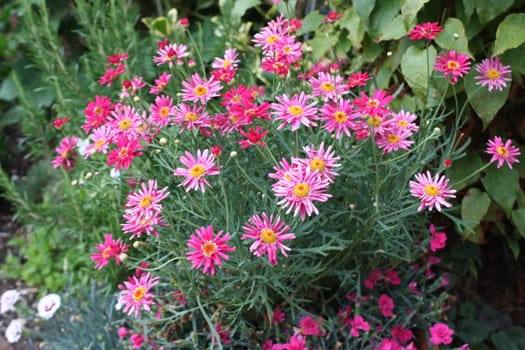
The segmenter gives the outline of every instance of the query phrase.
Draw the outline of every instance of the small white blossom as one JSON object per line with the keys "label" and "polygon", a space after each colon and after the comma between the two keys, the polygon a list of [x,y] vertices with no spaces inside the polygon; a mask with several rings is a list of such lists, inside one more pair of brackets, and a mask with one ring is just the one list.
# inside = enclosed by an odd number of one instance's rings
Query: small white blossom
{"label": "small white blossom", "polygon": [[61,304],[61,297],[57,294],[49,294],[41,298],[37,306],[38,316],[44,319],[50,319],[59,308]]}
{"label": "small white blossom", "polygon": [[23,319],[13,319],[8,326],[5,331],[5,336],[6,340],[10,343],[14,343],[18,342],[21,337],[24,321]]}
{"label": "small white blossom", "polygon": [[18,300],[20,293],[16,290],[6,290],[0,297],[0,314],[3,314],[11,310],[14,310],[14,305]]}

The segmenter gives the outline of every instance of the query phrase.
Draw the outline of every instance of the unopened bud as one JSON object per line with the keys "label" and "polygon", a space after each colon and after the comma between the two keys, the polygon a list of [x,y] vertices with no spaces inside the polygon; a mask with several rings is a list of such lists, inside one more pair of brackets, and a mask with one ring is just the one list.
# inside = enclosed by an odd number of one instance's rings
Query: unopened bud
{"label": "unopened bud", "polygon": [[433,134],[438,135],[442,134],[441,133],[441,129],[437,127],[435,129],[434,127]]}
{"label": "unopened bud", "polygon": [[135,95],[133,98],[134,103],[135,102],[139,102],[141,100],[139,96]]}
{"label": "unopened bud", "polygon": [[87,174],[86,172],[85,179],[88,180],[91,178],[92,178],[93,174],[92,172],[88,172]]}
{"label": "unopened bud", "polygon": [[162,137],[159,139],[159,144],[163,145],[167,144],[168,140],[166,139],[168,138]]}
{"label": "unopened bud", "polygon": [[72,182],[71,180],[71,185],[74,186],[75,186],[79,183],[78,182],[77,180],[73,180]]}
{"label": "unopened bud", "polygon": [[232,151],[230,154],[230,157],[233,158],[237,157],[238,153],[236,151]]}
{"label": "unopened bud", "polygon": [[392,56],[393,52],[392,54],[392,51],[389,51],[385,54],[389,57]]}
{"label": "unopened bud", "polygon": [[127,261],[128,255],[126,253],[123,253],[119,254],[119,259],[122,263],[123,262]]}
{"label": "unopened bud", "polygon": [[454,33],[453,36],[456,40],[457,39],[461,36],[457,33]]}

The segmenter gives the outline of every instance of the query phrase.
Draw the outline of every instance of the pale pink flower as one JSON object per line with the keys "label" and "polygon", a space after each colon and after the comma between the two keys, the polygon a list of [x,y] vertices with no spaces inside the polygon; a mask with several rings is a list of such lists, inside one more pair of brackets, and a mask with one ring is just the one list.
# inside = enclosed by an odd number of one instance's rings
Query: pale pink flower
{"label": "pale pink flower", "polygon": [[165,187],[159,190],[156,180],[148,180],[148,183],[143,182],[141,185],[141,189],[136,192],[128,194],[127,201],[125,205],[127,214],[140,216],[143,218],[148,218],[154,213],[162,211],[162,205],[159,203],[168,196],[167,187]]}
{"label": "pale pink flower", "polygon": [[152,94],[159,94],[164,90],[166,86],[169,82],[171,78],[171,74],[165,73],[167,72],[162,72],[162,74],[158,77],[160,78],[155,79],[155,85],[151,87],[149,93]]}
{"label": "pale pink flower", "polygon": [[343,78],[340,76],[332,76],[331,74],[324,72],[319,72],[317,78],[311,77],[309,80],[312,90],[312,94],[315,96],[319,96],[323,98],[325,102],[331,100],[335,100],[343,95],[348,93],[348,88],[343,82]]}
{"label": "pale pink flower", "polygon": [[437,174],[433,178],[428,170],[426,174],[420,173],[415,175],[416,181],[410,181],[409,183],[411,195],[418,198],[422,201],[417,211],[423,210],[426,206],[431,211],[435,206],[438,211],[441,211],[441,206],[450,207],[453,205],[446,201],[446,198],[455,198],[455,194],[456,190],[449,188],[448,185],[449,180],[443,175]]}
{"label": "pale pink flower", "polygon": [[237,53],[236,49],[232,48],[225,50],[224,58],[222,58],[216,57],[212,63],[212,68],[218,69],[225,68],[237,68],[240,61],[237,58]]}
{"label": "pale pink flower", "polygon": [[334,183],[334,178],[339,175],[334,169],[342,165],[338,162],[341,158],[335,155],[332,146],[328,146],[325,152],[324,145],[322,141],[317,150],[314,145],[302,147],[304,151],[307,155],[307,159],[296,159],[297,163],[305,167],[309,168],[311,172],[319,174],[321,180],[325,180],[330,183]]}
{"label": "pale pink flower", "polygon": [[452,338],[454,331],[448,327],[445,323],[437,323],[429,328],[430,336],[431,334],[430,341],[433,345],[438,345],[442,344],[447,345],[451,343],[453,339]]}
{"label": "pale pink flower", "polygon": [[22,334],[23,326],[25,322],[24,319],[13,319],[9,324],[5,330],[5,338],[7,342],[12,344],[18,342],[20,339]]}
{"label": "pale pink flower", "polygon": [[343,99],[340,99],[336,102],[331,102],[327,103],[320,109],[321,117],[320,119],[324,122],[323,128],[330,132],[335,132],[335,138],[339,140],[343,133],[348,137],[352,136],[350,130],[356,129],[356,125],[355,119],[361,116],[361,113],[354,113],[351,101]]}
{"label": "pale pink flower", "polygon": [[500,91],[507,86],[507,82],[511,80],[510,76],[511,72],[510,66],[504,66],[499,58],[496,57],[492,58],[488,58],[484,59],[481,63],[476,66],[476,71],[482,75],[474,77],[474,79],[478,80],[477,85],[488,86],[488,90],[490,93],[493,89],[500,90]]}
{"label": "pale pink flower", "polygon": [[38,316],[45,320],[50,319],[61,306],[61,299],[59,295],[54,293],[43,296],[39,301],[37,305],[37,312]]}
{"label": "pale pink flower", "polygon": [[141,310],[149,311],[151,310],[150,305],[154,304],[154,294],[149,291],[158,283],[159,278],[155,276],[152,276],[150,272],[145,272],[138,277],[136,276],[130,276],[129,279],[119,286],[121,290],[118,302],[124,305],[123,312],[131,315],[133,312],[135,317],[139,317]]}
{"label": "pale pink flower", "polygon": [[180,162],[187,167],[185,168],[177,168],[174,173],[174,176],[182,176],[186,177],[179,186],[185,186],[186,192],[190,190],[201,190],[201,192],[205,192],[205,187],[211,187],[205,176],[217,175],[220,173],[219,169],[215,164],[215,160],[212,154],[207,150],[202,151],[197,149],[197,157],[195,158],[190,152],[186,151],[184,156],[180,156]]}
{"label": "pale pink flower", "polygon": [[490,160],[491,163],[497,161],[497,168],[501,168],[505,162],[509,168],[512,169],[512,163],[519,163],[518,156],[520,156],[520,150],[516,147],[512,145],[512,142],[509,138],[504,144],[500,137],[496,136],[493,140],[489,140],[487,144],[487,150],[484,152],[493,156]]}
{"label": "pale pink flower", "polygon": [[214,97],[219,96],[218,92],[219,93],[222,88],[220,82],[215,80],[211,78],[207,80],[202,79],[198,74],[194,74],[189,81],[183,81],[182,98],[185,101],[198,102],[199,100],[201,104],[206,104],[207,100],[208,101]]}
{"label": "pale pink flower", "polygon": [[131,234],[130,240],[143,235],[141,234],[152,235],[158,238],[159,236],[156,226],[169,226],[163,222],[163,218],[160,212],[155,212],[148,217],[144,217],[134,214],[124,214],[123,217],[125,221],[122,225],[123,232]]}
{"label": "pale pink flower", "polygon": [[155,98],[155,103],[150,104],[150,111],[151,113],[148,120],[155,126],[161,128],[169,125],[171,121],[170,117],[173,117],[175,114],[175,108],[173,105],[173,101],[171,97],[161,95]]}
{"label": "pale pink flower", "polygon": [[388,153],[396,151],[400,149],[407,151],[413,143],[415,142],[407,139],[413,134],[409,130],[396,127],[390,127],[382,130],[382,131],[376,138],[376,143],[383,151],[383,153]]}
{"label": "pale pink flower", "polygon": [[185,130],[189,130],[196,129],[202,127],[208,127],[212,124],[207,113],[203,106],[197,105],[196,104],[190,105],[183,103],[179,103],[175,108],[174,123],[180,126],[180,131],[178,132],[183,132]]}
{"label": "pale pink flower", "polygon": [[14,310],[15,310],[14,305],[18,300],[20,295],[20,294],[17,290],[13,289],[4,291],[0,297],[0,314],[3,314],[9,311]]}
{"label": "pale pink flower", "polygon": [[87,158],[97,152],[105,154],[107,151],[110,144],[114,141],[116,132],[113,128],[106,125],[102,125],[96,129],[95,128],[89,136],[89,139],[93,142],[86,147],[85,158]]}
{"label": "pale pink flower", "polygon": [[64,137],[61,141],[59,146],[55,149],[58,154],[53,160],[52,164],[54,168],[61,167],[66,170],[70,170],[76,163],[77,157],[77,152],[75,151],[75,147],[78,142],[78,138],[74,136],[69,137]]}
{"label": "pale pink flower", "polygon": [[302,92],[298,95],[295,95],[290,98],[286,95],[276,97],[277,103],[272,103],[271,107],[274,110],[275,120],[281,120],[282,122],[276,129],[281,129],[291,124],[291,130],[294,131],[298,129],[301,124],[308,127],[318,125],[313,121],[318,119],[317,113],[316,102],[309,103],[310,96]]}
{"label": "pale pink flower", "polygon": [[397,113],[393,113],[388,121],[388,125],[394,125],[399,128],[408,130],[412,133],[419,131],[419,126],[413,122],[417,119],[417,115],[402,110]]}
{"label": "pale pink flower", "polygon": [[210,225],[196,230],[189,240],[187,245],[191,250],[187,252],[187,260],[191,261],[193,269],[198,269],[202,267],[203,273],[207,274],[214,275],[216,271],[216,266],[221,266],[223,260],[229,260],[229,256],[225,253],[235,252],[235,248],[227,244],[227,243],[231,237],[229,233],[223,234],[222,230],[215,235],[213,231],[213,227]]}
{"label": "pale pink flower", "polygon": [[145,112],[141,115],[132,107],[127,105],[123,105],[118,108],[114,109],[111,114],[112,118],[107,124],[112,128],[116,138],[123,136],[135,138],[141,137],[143,133],[143,120],[145,120]]}
{"label": "pale pink flower", "polygon": [[269,262],[273,265],[277,265],[277,253],[278,249],[284,256],[287,256],[287,252],[291,249],[282,243],[283,241],[295,239],[295,234],[289,233],[290,227],[278,216],[274,219],[273,214],[271,214],[269,218],[266,213],[262,213],[262,215],[254,215],[249,218],[250,223],[245,223],[243,226],[244,233],[241,239],[253,239],[255,240],[250,247],[250,252],[259,257],[267,254]]}
{"label": "pale pink flower", "polygon": [[169,44],[165,45],[162,45],[157,52],[157,56],[152,59],[158,65],[167,63],[170,68],[172,67],[174,62],[182,62],[182,59],[188,56],[190,54],[187,50],[187,46],[183,44],[178,45],[176,44]]}

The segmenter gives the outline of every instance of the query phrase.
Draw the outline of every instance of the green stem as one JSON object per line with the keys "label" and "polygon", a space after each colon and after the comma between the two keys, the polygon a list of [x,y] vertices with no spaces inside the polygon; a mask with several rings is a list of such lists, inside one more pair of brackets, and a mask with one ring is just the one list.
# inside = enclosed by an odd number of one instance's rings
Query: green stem
{"label": "green stem", "polygon": [[458,181],[456,181],[450,186],[455,187],[453,186],[464,182],[474,176],[478,174],[492,164],[492,163],[489,162],[482,167],[460,180]]}

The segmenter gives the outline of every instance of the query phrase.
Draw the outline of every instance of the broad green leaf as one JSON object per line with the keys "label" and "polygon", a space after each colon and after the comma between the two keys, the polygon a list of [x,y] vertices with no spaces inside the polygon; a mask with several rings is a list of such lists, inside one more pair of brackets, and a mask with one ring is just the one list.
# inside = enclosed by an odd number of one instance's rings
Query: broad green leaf
{"label": "broad green leaf", "polygon": [[483,163],[479,156],[473,153],[469,153],[464,157],[460,159],[454,161],[452,166],[448,172],[448,176],[451,181],[451,186],[458,191],[473,183],[477,182],[479,178],[479,174],[471,176],[474,172],[483,166]]}
{"label": "broad green leaf", "polygon": [[407,30],[405,24],[401,15],[398,15],[392,20],[388,26],[382,27],[378,40],[382,41],[399,39],[407,34]]}
{"label": "broad green leaf", "polygon": [[461,216],[463,220],[469,222],[466,224],[472,228],[479,224],[487,212],[491,201],[490,197],[487,193],[483,192],[476,188],[471,188],[465,196],[462,201],[461,206]]}
{"label": "broad green leaf", "polygon": [[302,25],[300,31],[303,33],[314,31],[319,27],[325,17],[325,16],[322,15],[316,10],[309,13],[308,14],[303,20]]}
{"label": "broad green leaf", "polygon": [[354,0],[352,4],[352,6],[356,11],[366,28],[367,27],[369,26],[370,13],[371,14],[374,8],[375,4],[375,0]]}
{"label": "broad green leaf", "polygon": [[310,45],[313,49],[312,54],[314,60],[318,60],[324,56],[328,50],[330,50],[337,42],[337,36],[333,35],[327,35],[323,33],[317,35],[310,41]]}
{"label": "broad green leaf", "polygon": [[504,332],[503,331],[499,331],[499,332],[491,334],[491,339],[495,346],[497,350],[519,350],[516,344],[509,339],[508,335]]}
{"label": "broad green leaf", "polygon": [[340,20],[340,27],[347,29],[348,33],[348,38],[351,42],[353,47],[357,49],[361,48],[363,39],[364,38],[365,28],[356,10],[352,7],[349,11],[346,12]]}
{"label": "broad green leaf", "polygon": [[496,33],[496,37],[492,53],[492,57],[500,55],[507,50],[518,47],[525,42],[525,13],[517,13],[506,16],[505,18],[499,25]]}
{"label": "broad green leaf", "polygon": [[[289,1],[282,1],[278,3],[275,4],[275,5],[281,14],[285,15],[286,18],[295,18],[295,11],[297,0],[291,0]],[[236,0],[236,2],[241,2],[243,1]]]}
{"label": "broad green leaf", "polygon": [[465,88],[470,104],[483,123],[483,130],[487,127],[502,107],[503,107],[507,100],[510,89],[510,83],[502,91],[496,90],[489,92],[487,86],[483,87],[479,85],[477,80],[475,80],[475,76],[480,75],[473,68],[465,78]]}
{"label": "broad green leaf", "polygon": [[504,12],[514,4],[514,0],[499,0],[495,1],[479,0],[475,0],[475,8],[479,18],[482,24],[484,24],[488,22]]}
{"label": "broad green leaf", "polygon": [[520,208],[512,211],[512,220],[517,229],[521,236],[525,238],[525,208]]}
{"label": "broad green leaf", "polygon": [[427,49],[422,49],[415,46],[410,46],[406,51],[401,60],[401,71],[407,83],[416,94],[424,96],[426,94],[430,79],[430,75],[433,69],[433,65],[436,57],[436,51],[434,47],[430,45]]}
{"label": "broad green leaf", "polygon": [[505,238],[510,250],[512,251],[514,258],[518,259],[520,252],[520,246],[517,240],[511,237],[507,236]]}
{"label": "broad green leaf", "polygon": [[[378,40],[383,40],[380,38],[384,35],[386,36],[390,30],[394,29],[397,33],[400,29],[398,28],[393,29],[392,25],[395,19],[398,15],[400,10],[400,5],[399,0],[390,0],[392,1],[382,2],[380,6],[376,7],[372,12],[370,20],[370,30],[369,32],[371,37]],[[403,22],[401,17],[399,22],[403,28],[404,26]]]}
{"label": "broad green leaf", "polygon": [[489,335],[489,329],[486,324],[473,319],[465,319],[459,321],[457,327],[457,331],[460,338],[464,341],[468,343],[479,343],[486,339]]}
{"label": "broad green leaf", "polygon": [[468,40],[463,24],[459,19],[450,17],[446,21],[443,28],[443,32],[439,36],[434,39],[437,45],[446,50],[452,50],[473,56],[468,47]]}
{"label": "broad green leaf", "polygon": [[482,183],[486,190],[493,199],[497,203],[504,209],[509,218],[511,215],[511,211],[519,190],[520,190],[519,175],[516,169],[512,170],[504,166],[499,169],[494,165],[492,165],[485,170],[486,175],[481,179]]}
{"label": "broad green leaf", "polygon": [[512,70],[513,75],[525,75],[525,60],[522,58],[525,57],[525,44],[519,45],[519,47],[507,50],[500,56],[501,61],[506,65],[510,65]]}
{"label": "broad green leaf", "polygon": [[234,4],[231,14],[231,18],[233,23],[240,23],[241,21],[242,16],[246,13],[247,10],[260,4],[260,0],[244,0],[242,1],[235,1]]}
{"label": "broad green leaf", "polygon": [[153,20],[150,24],[150,30],[153,33],[158,36],[165,37],[170,35],[171,31],[171,27],[169,22],[167,18],[165,17],[158,17]]}
{"label": "broad green leaf", "polygon": [[401,11],[406,28],[411,28],[416,22],[417,14],[421,9],[429,0],[401,0]]}
{"label": "broad green leaf", "polygon": [[16,86],[11,77],[7,77],[2,83],[0,87],[0,100],[10,101],[15,99],[18,96]]}

